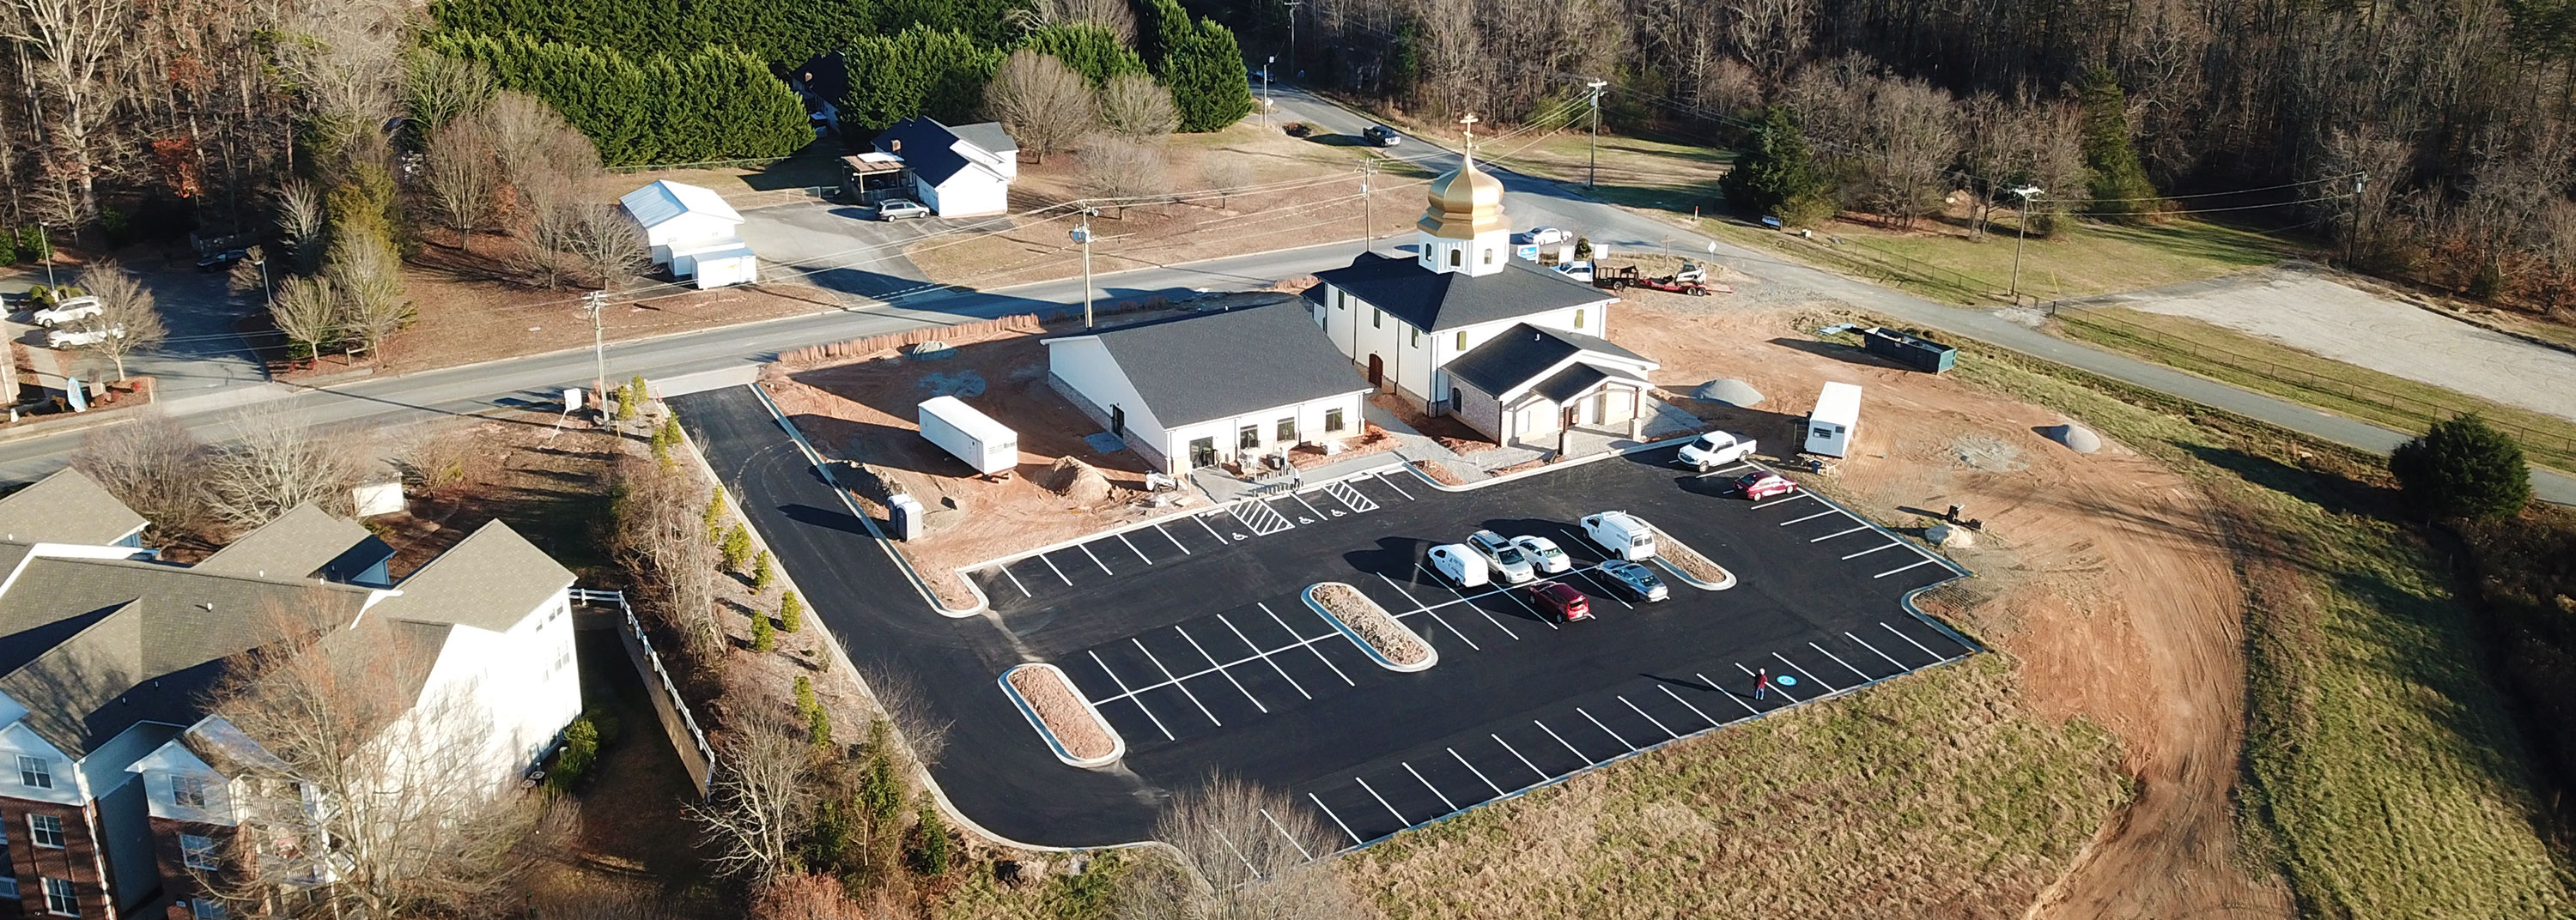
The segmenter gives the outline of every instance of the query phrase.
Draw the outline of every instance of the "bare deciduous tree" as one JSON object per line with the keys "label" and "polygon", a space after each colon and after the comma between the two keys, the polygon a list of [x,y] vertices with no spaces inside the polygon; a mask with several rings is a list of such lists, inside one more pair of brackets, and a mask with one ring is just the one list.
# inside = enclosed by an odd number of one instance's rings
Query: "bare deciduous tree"
{"label": "bare deciduous tree", "polygon": [[318,269],[327,241],[327,218],[321,195],[313,185],[301,179],[292,179],[279,186],[275,196],[275,220],[280,233],[289,248],[291,269],[299,274]]}
{"label": "bare deciduous tree", "polygon": [[738,733],[721,751],[707,801],[685,810],[718,851],[713,863],[722,873],[748,879],[755,886],[766,884],[790,867],[802,835],[810,825],[814,801],[809,785],[812,748],[805,740],[765,726],[754,726]]}
{"label": "bare deciduous tree", "polygon": [[1131,873],[1119,903],[1119,915],[1128,920],[1195,920],[1202,918],[1239,918],[1243,920],[1338,920],[1369,916],[1370,912],[1321,858],[1335,849],[1308,809],[1298,808],[1288,797],[1233,777],[1212,773],[1201,787],[1175,796],[1158,822],[1155,837],[1170,847],[1167,857]]}
{"label": "bare deciduous tree", "polygon": [[381,347],[412,318],[412,305],[405,295],[400,262],[388,243],[371,235],[351,234],[333,240],[325,273],[339,301],[341,328],[357,336],[362,349],[381,364]]}
{"label": "bare deciduous tree", "polygon": [[1179,127],[1179,114],[1169,90],[1147,75],[1130,73],[1113,76],[1100,88],[1098,108],[1103,125],[1112,132],[1140,139],[1169,135]]}
{"label": "bare deciduous tree", "polygon": [[255,423],[242,426],[239,439],[213,449],[205,464],[205,507],[225,523],[242,528],[257,527],[307,502],[337,515],[349,513],[349,489],[357,477],[354,463],[340,439],[306,427],[288,424]]}
{"label": "bare deciduous tree", "polygon": [[151,534],[160,539],[195,534],[205,518],[201,490],[204,480],[203,445],[183,426],[154,407],[143,416],[120,425],[98,429],[84,436],[70,463],[151,523]]}
{"label": "bare deciduous tree", "polygon": [[639,274],[639,268],[651,254],[642,229],[617,207],[603,204],[588,204],[570,208],[573,217],[562,253],[576,263],[589,278],[594,279],[599,289],[614,291],[622,288]]}
{"label": "bare deciduous tree", "polygon": [[1137,38],[1137,25],[1133,10],[1125,0],[1035,0],[1029,8],[1013,11],[1009,18],[1016,26],[1031,30],[1054,25],[1093,25],[1107,30],[1118,38],[1122,44],[1133,46]]}
{"label": "bare deciduous tree", "polygon": [[7,0],[5,18],[0,18],[0,35],[23,48],[22,64],[52,89],[57,104],[39,118],[48,128],[50,170],[72,197],[54,210],[68,217],[97,214],[96,179],[102,171],[95,131],[114,106],[125,82],[107,68],[110,56],[129,43],[136,8],[130,0]]}
{"label": "bare deciduous tree", "polygon": [[693,656],[720,649],[721,636],[712,614],[718,575],[716,555],[701,512],[707,499],[688,478],[641,458],[627,458],[613,469],[615,486],[609,548],[622,564],[648,577],[645,610],[659,616],[684,637]]}
{"label": "bare deciduous tree", "polygon": [[494,195],[499,176],[499,166],[488,124],[478,116],[453,119],[431,133],[426,156],[426,181],[432,204],[451,230],[456,231],[459,250],[470,251],[470,235],[474,227],[488,218],[494,206]]}
{"label": "bare deciduous tree", "polygon": [[1132,140],[1111,138],[1097,138],[1081,150],[1083,186],[1093,195],[1111,199],[1122,219],[1125,207],[1139,199],[1169,191],[1166,156],[1161,148]]}
{"label": "bare deciduous tree", "polygon": [[601,171],[597,148],[547,103],[525,94],[507,90],[496,93],[482,111],[482,118],[488,123],[503,181],[513,193],[513,210],[530,222],[542,220],[551,208],[583,200],[587,184]]}
{"label": "bare deciduous tree", "polygon": [[328,278],[296,276],[285,279],[278,287],[270,303],[271,320],[292,345],[302,344],[318,355],[321,345],[330,339],[340,323],[342,308],[340,297]]}
{"label": "bare deciduous tree", "polygon": [[986,88],[986,108],[1034,160],[1042,163],[1046,154],[1069,147],[1095,129],[1099,122],[1093,93],[1087,80],[1053,57],[1026,48],[1010,54]]}
{"label": "bare deciduous tree", "polygon": [[424,129],[433,134],[458,118],[479,109],[490,99],[495,87],[489,71],[480,62],[420,51],[411,63],[406,80],[404,106],[407,115]]}
{"label": "bare deciduous tree", "polygon": [[1862,205],[1909,227],[1920,217],[1939,210],[1948,167],[1960,149],[1953,102],[1946,92],[1921,81],[1889,78],[1876,81],[1868,103],[1867,127],[1862,134],[1869,142],[1855,159],[1862,166],[1856,171],[1868,177]]}
{"label": "bare deciduous tree", "polygon": [[403,8],[394,3],[354,2],[315,4],[281,22],[286,32],[274,45],[276,66],[296,87],[308,128],[326,153],[341,153],[344,143],[382,137],[379,127],[395,112],[397,82],[402,78],[401,51],[407,38]]}
{"label": "bare deciduous tree", "polygon": [[125,360],[129,354],[155,346],[166,337],[166,326],[160,317],[155,296],[143,286],[138,278],[111,259],[93,262],[80,277],[90,295],[98,298],[99,313],[79,323],[76,330],[90,334],[89,342],[80,348],[112,359],[119,381],[126,381]]}
{"label": "bare deciduous tree", "polygon": [[867,914],[849,897],[841,881],[828,875],[799,873],[781,876],[760,887],[752,902],[749,916],[755,920],[869,920]]}
{"label": "bare deciduous tree", "polygon": [[1211,150],[1203,153],[1200,170],[1202,179],[1210,189],[1220,193],[1220,207],[1230,207],[1230,196],[1250,183],[1254,174],[1253,165],[1247,156],[1223,150]]}

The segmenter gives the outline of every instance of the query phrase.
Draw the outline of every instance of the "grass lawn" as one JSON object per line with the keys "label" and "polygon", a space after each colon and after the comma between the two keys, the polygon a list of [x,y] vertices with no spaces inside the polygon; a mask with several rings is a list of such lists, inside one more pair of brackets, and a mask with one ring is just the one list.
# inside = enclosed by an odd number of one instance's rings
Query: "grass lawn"
{"label": "grass lawn", "polygon": [[2106,307],[2060,312],[2058,329],[2063,335],[2218,380],[2347,416],[2410,431],[2423,431],[2433,422],[2463,412],[2476,412],[2515,435],[2532,461],[2563,470],[2576,470],[2576,422],[2339,362],[2190,318]]}
{"label": "grass lawn", "polygon": [[2054,724],[2031,717],[2016,704],[2014,666],[2001,656],[1983,655],[1857,694],[1734,727],[1444,823],[1405,834],[1348,858],[1346,872],[1392,918],[1729,917],[1928,916],[1974,905],[1976,915],[2015,914],[2066,867],[2128,792],[2113,770],[2117,746],[2107,733],[2086,723]]}
{"label": "grass lawn", "polygon": [[2410,531],[2388,521],[2391,502],[2375,459],[2200,410],[2061,368],[1972,348],[1956,373],[1975,383],[2062,410],[2206,483],[2232,519],[2248,593],[2249,725],[2241,817],[2251,852],[2282,870],[2309,914],[2330,917],[2558,917],[2572,911],[2567,874],[2543,836],[2528,758],[2498,689],[2482,667],[2487,655],[2471,632],[2472,614],[2453,598],[2445,563]]}

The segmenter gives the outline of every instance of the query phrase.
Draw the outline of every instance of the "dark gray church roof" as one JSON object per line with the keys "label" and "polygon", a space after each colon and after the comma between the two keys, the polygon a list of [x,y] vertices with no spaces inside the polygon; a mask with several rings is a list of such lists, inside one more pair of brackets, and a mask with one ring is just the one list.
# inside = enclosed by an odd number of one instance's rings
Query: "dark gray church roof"
{"label": "dark gray church roof", "polygon": [[1557,272],[1512,258],[1501,272],[1483,276],[1427,270],[1411,259],[1396,259],[1370,253],[1359,256],[1350,266],[1316,273],[1319,279],[1421,330],[1436,332],[1612,300],[1614,296]]}
{"label": "dark gray church roof", "polygon": [[[1584,352],[1636,361],[1650,368],[1658,365],[1650,359],[1608,341],[1569,331],[1539,328],[1524,322],[1481,344],[1448,363],[1445,369],[1456,379],[1490,395],[1501,395],[1551,370],[1567,358]],[[1630,371],[1606,374],[1612,376],[1630,376]],[[1595,379],[1582,381],[1580,386],[1589,386]]]}

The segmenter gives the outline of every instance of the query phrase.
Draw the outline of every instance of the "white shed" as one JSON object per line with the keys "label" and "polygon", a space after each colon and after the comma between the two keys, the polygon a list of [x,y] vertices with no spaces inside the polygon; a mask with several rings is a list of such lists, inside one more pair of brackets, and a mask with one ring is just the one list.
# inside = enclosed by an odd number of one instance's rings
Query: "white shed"
{"label": "white shed", "polygon": [[1837,457],[1845,457],[1856,429],[1862,388],[1857,385],[1829,381],[1823,387],[1814,409],[1808,418],[1804,452]]}
{"label": "white shed", "polygon": [[692,278],[695,287],[702,290],[736,284],[745,284],[757,281],[757,258],[748,245],[738,238],[728,237],[720,239],[673,244],[671,248],[670,267],[674,278]]}
{"label": "white shed", "polygon": [[674,246],[725,240],[738,240],[738,228],[744,219],[712,189],[661,180],[624,195],[620,201],[622,209],[643,228],[655,265],[671,266]]}

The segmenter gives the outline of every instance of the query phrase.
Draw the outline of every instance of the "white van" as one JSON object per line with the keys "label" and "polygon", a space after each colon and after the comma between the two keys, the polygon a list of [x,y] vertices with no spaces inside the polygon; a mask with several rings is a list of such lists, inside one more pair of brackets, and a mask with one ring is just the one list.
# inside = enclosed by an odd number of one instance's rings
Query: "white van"
{"label": "white van", "polygon": [[1473,549],[1463,544],[1442,544],[1428,550],[1428,566],[1460,588],[1482,587],[1490,582],[1489,568],[1484,558]]}
{"label": "white van", "polygon": [[1609,511],[1585,517],[1581,520],[1586,536],[1597,545],[1601,546],[1612,558],[1639,561],[1655,556],[1656,550],[1653,530],[1641,520],[1624,512]]}

